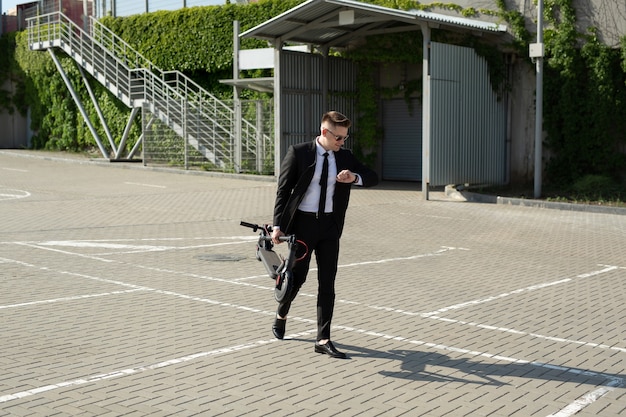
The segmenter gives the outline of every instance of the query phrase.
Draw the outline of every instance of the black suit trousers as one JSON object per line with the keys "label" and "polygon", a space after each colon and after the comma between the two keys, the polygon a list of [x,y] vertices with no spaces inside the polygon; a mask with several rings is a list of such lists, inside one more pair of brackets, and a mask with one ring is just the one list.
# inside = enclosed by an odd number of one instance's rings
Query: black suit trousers
{"label": "black suit trousers", "polygon": [[335,282],[339,252],[339,239],[340,235],[338,227],[332,215],[325,215],[318,218],[314,215],[300,212],[296,212],[293,231],[297,239],[302,241],[308,246],[308,252],[306,257],[296,263],[293,269],[294,285],[291,297],[279,304],[277,314],[282,317],[286,316],[297,293],[306,280],[309,269],[312,253],[315,252],[317,267],[318,288],[317,307],[317,340],[330,339],[330,331],[335,299]]}

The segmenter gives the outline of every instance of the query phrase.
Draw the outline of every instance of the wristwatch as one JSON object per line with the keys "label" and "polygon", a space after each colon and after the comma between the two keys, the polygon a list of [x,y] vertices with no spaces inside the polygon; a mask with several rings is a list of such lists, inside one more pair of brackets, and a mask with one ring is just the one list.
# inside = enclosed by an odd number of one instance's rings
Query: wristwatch
{"label": "wristwatch", "polygon": [[354,174],[355,176],[355,178],[353,182],[352,182],[353,184],[358,182],[359,181],[359,177],[358,174]]}

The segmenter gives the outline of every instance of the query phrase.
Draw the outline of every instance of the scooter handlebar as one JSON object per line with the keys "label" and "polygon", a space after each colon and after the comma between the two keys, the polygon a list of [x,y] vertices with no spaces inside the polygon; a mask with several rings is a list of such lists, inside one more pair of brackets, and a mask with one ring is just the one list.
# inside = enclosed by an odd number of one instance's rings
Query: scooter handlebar
{"label": "scooter handlebar", "polygon": [[[258,230],[263,230],[269,233],[273,232],[272,231],[272,226],[268,225],[263,226],[243,221],[241,221],[239,225],[250,228],[255,232]],[[284,235],[286,236],[280,236],[279,239],[280,241],[287,242],[291,240],[293,236],[289,235]],[[264,240],[272,241],[271,240],[273,239],[269,236],[264,235],[260,237]]]}
{"label": "scooter handlebar", "polygon": [[[243,221],[241,221],[240,224],[242,226],[252,228],[254,232],[255,232],[260,229],[264,229],[263,226],[261,226],[256,224],[250,223]],[[271,226],[268,226],[269,230],[271,230]]]}
{"label": "scooter handlebar", "polygon": [[[285,235],[283,236],[279,236],[278,240],[283,242],[287,242],[291,240],[293,236],[289,235]],[[263,236],[261,237],[263,240],[272,241],[272,237],[268,236]]]}

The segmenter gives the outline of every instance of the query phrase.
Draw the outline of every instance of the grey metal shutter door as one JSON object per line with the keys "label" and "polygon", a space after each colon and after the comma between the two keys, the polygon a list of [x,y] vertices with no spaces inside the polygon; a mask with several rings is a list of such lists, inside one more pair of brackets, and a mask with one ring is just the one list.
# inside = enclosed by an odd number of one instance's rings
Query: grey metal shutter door
{"label": "grey metal shutter door", "polygon": [[382,179],[387,180],[402,180],[421,181],[422,177],[422,109],[420,101],[416,99],[412,100],[410,109],[406,100],[402,99],[383,100],[383,124],[384,136],[382,154]]}
{"label": "grey metal shutter door", "polygon": [[490,83],[486,61],[477,55],[474,49],[432,42],[431,47],[431,120],[430,175],[431,185],[461,184],[465,183],[480,184],[503,184],[506,180],[506,109],[505,100],[499,100]]}

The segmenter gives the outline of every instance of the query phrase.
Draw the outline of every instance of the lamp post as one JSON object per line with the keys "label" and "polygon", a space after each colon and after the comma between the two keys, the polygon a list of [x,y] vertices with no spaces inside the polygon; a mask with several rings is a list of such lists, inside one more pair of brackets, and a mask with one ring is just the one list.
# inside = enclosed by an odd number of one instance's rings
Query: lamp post
{"label": "lamp post", "polygon": [[543,125],[543,59],[544,55],[543,32],[543,0],[539,0],[537,12],[537,42],[529,46],[529,54],[532,59],[535,59],[536,67],[536,108],[535,131],[534,186],[534,198],[540,198],[542,191],[542,147]]}

